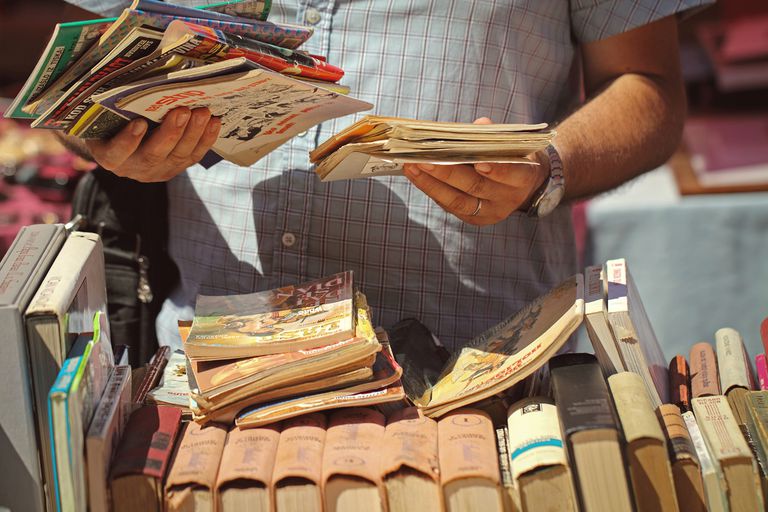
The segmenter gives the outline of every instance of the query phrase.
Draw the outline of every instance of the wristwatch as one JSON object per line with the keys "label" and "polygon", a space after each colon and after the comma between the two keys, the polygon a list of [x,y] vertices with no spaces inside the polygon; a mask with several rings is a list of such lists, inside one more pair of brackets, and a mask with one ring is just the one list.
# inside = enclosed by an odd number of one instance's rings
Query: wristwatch
{"label": "wristwatch", "polygon": [[550,176],[534,194],[534,198],[527,212],[528,216],[541,217],[548,215],[555,209],[564,197],[564,182],[563,165],[558,152],[554,146],[550,144],[545,150],[548,156],[550,167]]}

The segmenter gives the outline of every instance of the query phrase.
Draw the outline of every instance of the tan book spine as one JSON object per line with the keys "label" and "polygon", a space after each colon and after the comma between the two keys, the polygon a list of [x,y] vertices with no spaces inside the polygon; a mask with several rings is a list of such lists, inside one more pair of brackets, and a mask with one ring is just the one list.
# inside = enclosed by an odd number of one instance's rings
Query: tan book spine
{"label": "tan book spine", "polygon": [[287,420],[283,424],[275,459],[274,470],[272,478],[276,485],[282,480],[288,478],[302,478],[320,486],[322,477],[322,460],[326,434],[326,417],[320,413],[312,413]]}
{"label": "tan book spine", "polygon": [[[633,372],[622,372],[609,377],[608,382],[617,410],[627,444],[627,455],[637,511],[655,511],[662,510],[675,512],[679,510],[671,467],[667,457],[666,441],[641,377]],[[652,453],[659,455],[653,458]]]}
{"label": "tan book spine", "polygon": [[176,452],[165,486],[165,492],[166,512],[186,510],[192,498],[192,492],[198,490],[208,493],[207,501],[213,502],[213,492],[227,434],[226,428],[214,424],[203,428],[197,423],[191,422],[187,424]]}
{"label": "tan book spine", "polygon": [[217,493],[221,492],[224,485],[239,479],[255,481],[269,488],[272,482],[272,472],[280,434],[278,428],[272,426],[249,429],[234,428],[228,433],[216,482]]}
{"label": "tan book spine", "polygon": [[[495,433],[491,419],[487,414],[479,410],[464,408],[448,414],[438,422],[438,448],[441,476],[441,483],[444,488],[450,484],[462,479],[480,479],[489,482],[498,489],[500,485],[500,473],[496,451]],[[499,491],[496,509],[501,510],[503,506]]]}
{"label": "tan book spine", "polygon": [[435,482],[439,482],[438,444],[437,437],[437,422],[431,418],[425,417],[419,409],[413,407],[398,411],[389,419],[381,446],[381,463],[382,477],[397,471],[403,467],[407,467],[417,471]]}
{"label": "tan book spine", "polygon": [[[742,435],[726,397],[720,395],[716,396],[695,398],[693,402],[693,410],[706,442],[713,456],[720,466],[727,485],[727,496],[732,509],[736,504],[742,506],[748,503],[755,505],[753,509],[758,510],[757,503],[761,506],[763,502],[760,479],[755,460],[746,441]],[[745,466],[749,468],[749,482],[735,481],[728,476],[734,474],[730,469],[739,466]],[[733,490],[737,485],[742,488],[747,487],[755,490],[754,494],[747,495]]]}
{"label": "tan book spine", "polygon": [[734,387],[740,387],[748,389],[752,389],[752,385],[751,372],[747,364],[747,358],[742,338],[739,332],[734,329],[726,327],[716,331],[715,336],[718,367],[718,375],[722,392],[726,394]]}
{"label": "tan book spine", "polygon": [[350,408],[336,411],[330,416],[323,456],[323,483],[327,482],[329,478],[335,475],[344,475],[357,477],[367,480],[381,488],[380,467],[380,448],[384,432],[385,419],[379,412],[366,408]]}
{"label": "tan book spine", "polygon": [[693,398],[716,395],[720,395],[719,380],[717,370],[717,360],[713,349],[710,343],[706,342],[698,342],[691,349],[689,357],[689,364],[691,379],[691,391]]}

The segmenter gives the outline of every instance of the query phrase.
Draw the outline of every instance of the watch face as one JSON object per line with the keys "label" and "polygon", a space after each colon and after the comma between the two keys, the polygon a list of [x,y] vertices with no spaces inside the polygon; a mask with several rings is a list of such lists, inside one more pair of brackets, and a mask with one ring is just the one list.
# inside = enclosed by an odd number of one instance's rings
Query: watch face
{"label": "watch face", "polygon": [[537,208],[537,213],[539,217],[545,216],[551,213],[556,208],[563,198],[564,192],[564,187],[558,186],[550,190],[547,190],[541,198]]}

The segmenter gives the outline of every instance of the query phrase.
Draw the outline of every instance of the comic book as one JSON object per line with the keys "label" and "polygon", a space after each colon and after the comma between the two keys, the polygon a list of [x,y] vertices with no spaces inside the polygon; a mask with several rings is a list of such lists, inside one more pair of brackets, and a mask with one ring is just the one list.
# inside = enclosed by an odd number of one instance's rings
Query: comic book
{"label": "comic book", "polygon": [[305,283],[249,294],[221,296],[198,295],[195,310],[195,315],[185,347],[186,355],[192,359],[211,360],[230,359],[280,353],[291,350],[310,349],[351,338],[355,335],[355,316],[352,271],[347,271]]}
{"label": "comic book", "polygon": [[100,36],[111,24],[116,18],[62,23],[56,25],[46,47],[24,85],[4,114],[5,117],[14,118],[30,119],[35,117],[25,112],[21,108],[28,102],[35,99],[47,86],[58,78],[70,64],[76,60],[97,41]]}
{"label": "comic book", "polygon": [[494,395],[509,388],[534,372],[562,347],[582,322],[584,307],[582,274],[577,274],[532,302],[520,311],[477,337],[448,360],[440,377],[416,402],[429,417],[438,417],[454,409]]}

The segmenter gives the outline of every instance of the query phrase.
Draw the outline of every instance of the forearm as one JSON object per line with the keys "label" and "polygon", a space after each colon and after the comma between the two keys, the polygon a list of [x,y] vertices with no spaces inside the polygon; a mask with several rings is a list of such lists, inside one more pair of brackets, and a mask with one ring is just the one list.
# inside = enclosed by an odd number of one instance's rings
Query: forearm
{"label": "forearm", "polygon": [[613,188],[635,177],[664,163],[676,148],[680,139],[685,112],[684,91],[677,81],[637,74],[625,74],[616,79],[605,89],[563,121],[557,128],[556,146],[564,163],[567,199],[575,199],[590,196]]}

